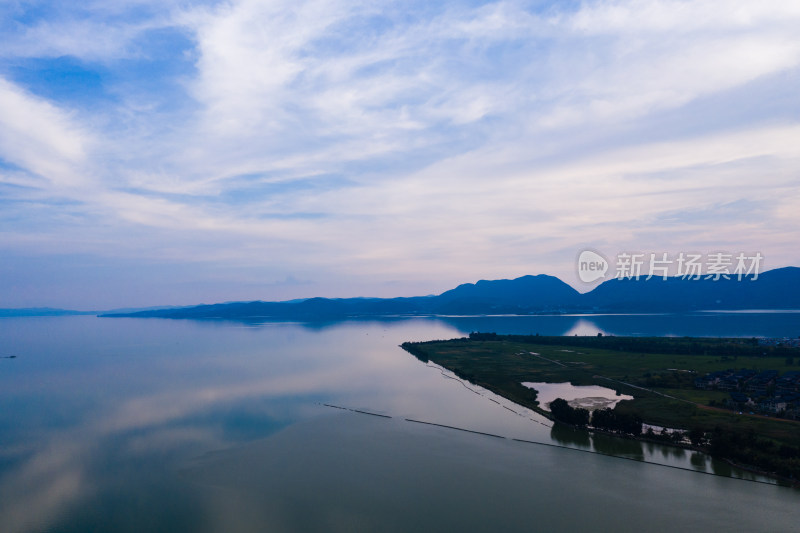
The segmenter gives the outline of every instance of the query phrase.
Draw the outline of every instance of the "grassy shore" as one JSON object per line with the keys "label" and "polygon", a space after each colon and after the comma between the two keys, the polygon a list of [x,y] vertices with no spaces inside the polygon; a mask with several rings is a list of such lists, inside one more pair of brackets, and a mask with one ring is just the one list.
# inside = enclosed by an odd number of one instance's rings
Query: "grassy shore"
{"label": "grassy shore", "polygon": [[615,409],[619,412],[638,416],[648,424],[688,430],[702,430],[708,437],[717,436],[717,447],[708,444],[702,448],[717,455],[782,475],[800,477],[800,441],[800,422],[744,413],[740,414],[719,407],[728,393],[694,389],[694,378],[710,372],[732,368],[752,368],[760,371],[774,369],[781,373],[800,369],[800,348],[764,347],[750,340],[734,339],[501,336],[490,334],[475,334],[471,338],[403,344],[405,349],[423,361],[431,361],[452,371],[457,375],[521,405],[541,412],[534,392],[521,385],[522,382],[570,382],[574,385],[600,385],[634,397],[633,400],[619,402]]}

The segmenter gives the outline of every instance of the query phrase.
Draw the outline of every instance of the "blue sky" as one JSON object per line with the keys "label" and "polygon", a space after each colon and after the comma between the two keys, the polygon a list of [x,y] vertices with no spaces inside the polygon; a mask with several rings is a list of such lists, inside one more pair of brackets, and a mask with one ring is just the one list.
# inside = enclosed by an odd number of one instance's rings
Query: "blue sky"
{"label": "blue sky", "polygon": [[463,282],[549,272],[576,286],[575,257],[586,246],[613,255],[619,252],[761,252],[766,269],[800,264],[800,97],[800,4],[784,1],[423,2],[88,0],[82,3],[0,0],[0,307],[53,306],[84,309],[315,296],[395,296],[437,293]]}

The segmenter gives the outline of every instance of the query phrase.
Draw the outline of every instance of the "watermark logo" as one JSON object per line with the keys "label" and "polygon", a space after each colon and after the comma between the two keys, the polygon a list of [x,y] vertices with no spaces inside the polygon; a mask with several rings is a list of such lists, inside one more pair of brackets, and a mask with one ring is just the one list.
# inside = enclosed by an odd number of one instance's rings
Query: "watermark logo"
{"label": "watermark logo", "polygon": [[[698,280],[702,279],[715,281],[734,279],[738,281],[746,280],[757,281],[764,256],[759,252],[752,253],[738,252],[740,253],[717,252],[705,254],[690,252],[681,252],[677,254],[658,253],[621,252],[616,255],[613,272],[616,279],[650,280],[655,277],[665,280],[670,276],[688,280]],[[577,268],[579,278],[582,282],[591,283],[605,277],[610,268],[609,260],[595,250],[582,250],[578,257]]]}
{"label": "watermark logo", "polygon": [[592,250],[583,250],[578,257],[578,274],[581,281],[587,283],[593,282],[604,277],[609,268],[608,261],[600,254]]}

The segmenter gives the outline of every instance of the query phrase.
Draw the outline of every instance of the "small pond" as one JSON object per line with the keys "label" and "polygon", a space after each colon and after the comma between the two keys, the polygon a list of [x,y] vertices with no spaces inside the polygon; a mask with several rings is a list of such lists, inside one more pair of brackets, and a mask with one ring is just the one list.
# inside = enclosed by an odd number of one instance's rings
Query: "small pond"
{"label": "small pond", "polygon": [[597,409],[612,408],[621,400],[632,400],[633,396],[618,393],[612,389],[596,385],[576,386],[568,382],[562,383],[525,382],[521,384],[538,392],[537,397],[542,408],[549,411],[549,403],[558,398],[566,400],[570,406],[583,408],[592,411]]}

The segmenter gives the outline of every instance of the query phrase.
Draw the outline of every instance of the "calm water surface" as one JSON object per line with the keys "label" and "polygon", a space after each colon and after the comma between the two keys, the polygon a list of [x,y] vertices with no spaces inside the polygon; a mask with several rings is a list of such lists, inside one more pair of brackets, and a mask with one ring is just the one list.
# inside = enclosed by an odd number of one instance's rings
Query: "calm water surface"
{"label": "calm water surface", "polygon": [[634,396],[617,394],[615,390],[596,385],[575,386],[568,382],[558,383],[536,382],[523,382],[522,384],[537,391],[537,400],[543,409],[550,411],[549,403],[560,397],[565,400],[573,407],[585,408],[591,411],[598,409],[613,408],[620,400],[632,400]]}
{"label": "calm water surface", "polygon": [[83,317],[0,319],[0,355],[17,355],[16,359],[0,359],[0,530],[11,533],[33,531],[236,531],[583,530],[680,529],[792,531],[800,521],[800,491],[770,484],[688,451],[550,427],[550,422],[415,359],[397,346],[404,341],[459,337],[473,330],[519,333],[787,336],[800,334],[800,315],[726,315],[687,317],[654,316],[459,318],[344,322],[328,324],[206,322]]}

